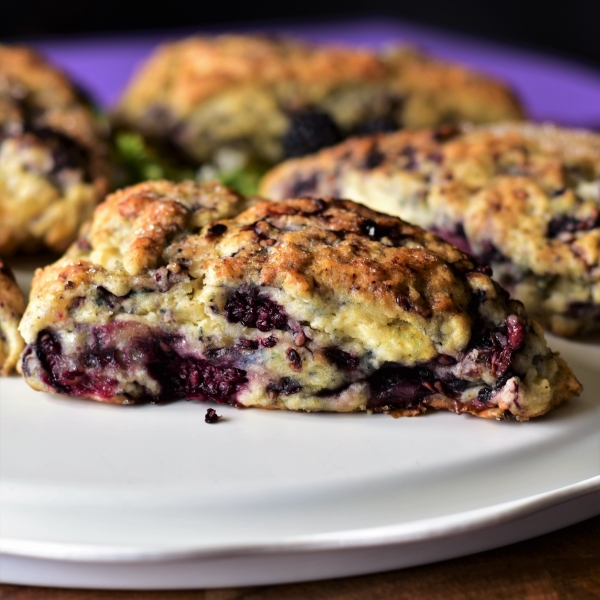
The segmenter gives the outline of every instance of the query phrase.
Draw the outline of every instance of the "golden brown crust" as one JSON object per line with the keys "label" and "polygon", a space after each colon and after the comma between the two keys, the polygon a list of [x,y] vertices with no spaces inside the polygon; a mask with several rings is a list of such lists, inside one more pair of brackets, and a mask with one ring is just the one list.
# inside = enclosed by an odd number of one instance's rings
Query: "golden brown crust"
{"label": "golden brown crust", "polygon": [[327,113],[344,136],[376,119],[390,120],[401,126],[411,128],[455,121],[485,122],[522,118],[522,110],[511,92],[501,83],[458,66],[441,63],[416,52],[398,48],[379,54],[366,50],[335,46],[314,46],[288,39],[230,35],[214,37],[196,37],[161,46],[135,76],[120,103],[116,116],[117,122],[177,145],[198,161],[211,159],[220,147],[233,147],[247,151],[268,162],[280,161],[286,152],[281,140],[291,126],[293,113],[309,107]]}
{"label": "golden brown crust", "polygon": [[20,250],[33,250],[44,246],[59,252],[64,251],[73,240],[81,223],[91,216],[94,207],[107,190],[107,150],[102,129],[93,114],[65,75],[49,64],[37,53],[30,48],[0,45],[0,191],[0,252],[4,255]]}
{"label": "golden brown crust", "polygon": [[215,37],[196,37],[160,46],[134,78],[124,97],[123,108],[135,112],[145,109],[149,104],[161,101],[183,115],[193,112],[198,104],[217,94],[239,86],[266,84],[276,86],[290,82],[297,82],[305,85],[324,84],[333,87],[358,80],[377,81],[386,76],[385,64],[369,51],[339,47],[311,47],[296,41],[255,36],[241,36],[226,35]]}
{"label": "golden brown crust", "polygon": [[19,288],[9,267],[0,259],[0,375],[4,376],[10,374],[16,365],[25,344],[18,330],[19,323],[25,309],[25,300]]}
{"label": "golden brown crust", "polygon": [[498,279],[525,303],[530,313],[557,334],[572,335],[598,329],[600,322],[600,136],[586,132],[565,130],[549,126],[514,124],[452,130],[405,132],[377,137],[354,139],[314,156],[285,163],[271,171],[262,182],[261,193],[278,200],[293,194],[334,194],[353,198],[379,210],[395,214],[466,244],[475,254],[491,264]]}
{"label": "golden brown crust", "polygon": [[94,221],[63,259],[36,273],[30,303],[20,329],[29,345],[24,355],[23,371],[31,387],[114,403],[169,400],[181,396],[269,408],[344,412],[356,410],[416,414],[431,408],[445,408],[486,417],[512,416],[522,420],[537,416],[580,392],[577,381],[547,348],[541,331],[469,257],[434,234],[348,201],[296,199],[278,203],[244,199],[219,185],[146,183],[115,193],[96,209]]}

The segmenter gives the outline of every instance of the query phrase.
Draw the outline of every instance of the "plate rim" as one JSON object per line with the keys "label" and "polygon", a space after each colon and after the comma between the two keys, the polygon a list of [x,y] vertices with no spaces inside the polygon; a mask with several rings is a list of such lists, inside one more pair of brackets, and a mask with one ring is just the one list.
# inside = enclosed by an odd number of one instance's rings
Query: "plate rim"
{"label": "plate rim", "polygon": [[[137,547],[91,544],[79,544],[0,538],[0,556],[86,563],[123,564],[175,562],[190,560],[263,555],[278,553],[304,553],[324,551],[364,549],[393,546],[423,541],[433,541],[461,534],[476,532],[492,526],[509,523],[587,496],[597,494],[600,501],[600,474],[570,485],[520,499],[463,512],[401,524],[394,524],[362,529],[313,534],[264,543],[236,544],[226,544],[215,547],[192,546],[184,549],[150,549]],[[600,503],[596,514],[600,514]]]}

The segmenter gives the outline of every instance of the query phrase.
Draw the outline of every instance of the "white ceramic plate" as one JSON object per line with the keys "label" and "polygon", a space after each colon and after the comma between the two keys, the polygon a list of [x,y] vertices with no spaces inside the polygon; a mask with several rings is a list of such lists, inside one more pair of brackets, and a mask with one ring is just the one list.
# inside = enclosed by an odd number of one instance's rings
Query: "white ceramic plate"
{"label": "white ceramic plate", "polygon": [[[395,419],[384,415],[301,414],[218,407],[224,419],[215,425],[204,424],[205,405],[182,401],[163,406],[114,406],[35,393],[18,377],[0,379],[0,503],[2,580],[11,583],[87,587],[182,588],[276,583],[360,574],[434,561],[502,545],[556,529],[600,513],[600,341],[579,343],[550,338],[551,345],[563,354],[587,389],[582,398],[528,423],[490,421],[442,412],[418,418]],[[26,264],[17,265],[22,283],[31,275]]]}

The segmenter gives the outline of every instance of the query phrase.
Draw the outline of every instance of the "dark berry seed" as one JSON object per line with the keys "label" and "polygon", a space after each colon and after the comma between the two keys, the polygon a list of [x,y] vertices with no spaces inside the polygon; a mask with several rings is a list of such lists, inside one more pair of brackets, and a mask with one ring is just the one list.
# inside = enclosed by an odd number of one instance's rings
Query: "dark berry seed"
{"label": "dark berry seed", "polygon": [[281,379],[278,383],[270,384],[267,387],[267,393],[270,398],[275,398],[279,395],[292,395],[298,393],[302,390],[302,386],[298,382],[291,378],[285,378]]}
{"label": "dark berry seed", "polygon": [[373,240],[378,241],[386,237],[393,240],[397,240],[401,238],[401,234],[398,226],[383,226],[370,219],[366,219],[361,222],[360,228],[363,234]]}
{"label": "dark berry seed", "polygon": [[258,349],[259,345],[259,342],[255,340],[243,339],[242,339],[238,342],[237,346],[241,349],[246,350],[254,350]]}
{"label": "dark berry seed", "polygon": [[312,108],[308,108],[291,114],[289,127],[282,139],[285,157],[294,157],[301,156],[315,152],[321,148],[333,145],[342,139],[340,133],[333,119],[325,112]]}
{"label": "dark berry seed", "polygon": [[97,305],[114,311],[120,307],[122,302],[127,296],[120,297],[113,294],[103,287],[99,285],[97,289],[96,302]]}
{"label": "dark berry seed", "polygon": [[329,347],[324,349],[324,352],[329,361],[334,364],[339,368],[343,370],[354,370],[358,368],[360,362],[358,358],[336,347]]}
{"label": "dark berry seed", "polygon": [[251,328],[256,328],[260,331],[267,332],[274,329],[283,330],[289,329],[287,317],[283,308],[267,297],[260,294],[256,288],[245,291],[239,290],[232,293],[227,300],[225,306],[225,313],[229,322],[234,323],[241,323],[245,326]]}
{"label": "dark berry seed", "polygon": [[303,346],[307,341],[308,337],[304,334],[305,333],[301,331],[297,333],[296,333],[294,337],[294,344],[299,347]]}
{"label": "dark berry seed", "polygon": [[210,226],[207,231],[207,237],[214,238],[222,236],[227,230],[227,226],[223,224],[217,223]]}
{"label": "dark berry seed", "polygon": [[210,408],[206,410],[205,418],[205,422],[209,424],[214,424],[218,422],[221,417],[221,416],[217,414],[216,410]]}
{"label": "dark berry seed", "polygon": [[480,402],[487,403],[490,399],[493,392],[493,390],[490,386],[486,386],[482,388],[481,388],[478,393],[478,399]]}
{"label": "dark berry seed", "polygon": [[266,348],[270,348],[275,346],[278,342],[277,338],[273,336],[270,336],[266,338],[261,338],[259,341],[260,345]]}
{"label": "dark berry seed", "polygon": [[408,312],[412,311],[413,307],[412,303],[410,301],[408,297],[401,295],[396,296],[396,301],[397,305],[405,311]]}
{"label": "dark berry seed", "polygon": [[480,265],[475,269],[477,273],[478,272],[481,273],[489,277],[493,277],[493,272],[492,268],[488,265]]}
{"label": "dark berry seed", "polygon": [[418,314],[427,319],[428,319],[432,316],[432,312],[431,308],[422,301],[417,304],[413,303],[410,299],[403,295],[398,295],[396,298],[396,302],[401,309],[407,312],[414,312]]}
{"label": "dark berry seed", "polygon": [[302,360],[299,354],[296,350],[292,348],[288,348],[286,351],[286,356],[290,365],[293,370],[298,372],[302,371]]}

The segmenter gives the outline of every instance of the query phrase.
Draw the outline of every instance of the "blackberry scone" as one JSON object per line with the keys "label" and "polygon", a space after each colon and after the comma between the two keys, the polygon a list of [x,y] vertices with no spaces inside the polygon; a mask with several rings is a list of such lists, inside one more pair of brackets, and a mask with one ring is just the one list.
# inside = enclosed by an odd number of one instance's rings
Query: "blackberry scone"
{"label": "blackberry scone", "polygon": [[0,375],[7,375],[11,373],[17,363],[24,346],[23,340],[18,330],[19,323],[25,309],[25,299],[15,280],[14,276],[9,267],[0,258]]}
{"label": "blackberry scone", "polygon": [[161,46],[134,76],[115,113],[115,124],[123,129],[117,136],[117,146],[127,164],[135,168],[139,179],[158,176],[173,177],[175,165],[180,165],[183,177],[187,177],[191,169],[204,165],[200,175],[205,178],[217,176],[250,190],[255,185],[257,172],[290,156],[300,156],[334,144],[349,135],[466,121],[480,123],[522,118],[522,111],[511,91],[501,83],[458,66],[439,62],[413,50],[398,48],[382,53],[336,46],[315,46],[288,39],[230,35],[215,37],[197,37]]}
{"label": "blackberry scone", "polygon": [[430,229],[492,267],[496,279],[525,305],[530,315],[556,334],[570,336],[600,330],[600,136],[592,133],[562,129],[550,125],[503,124],[477,127],[444,127],[430,131],[406,132],[352,140],[313,156],[285,163],[268,174],[262,184],[261,194],[276,200],[299,195],[341,195]]}
{"label": "blackberry scone", "polygon": [[433,234],[348,201],[306,199],[258,203],[241,212],[247,201],[219,185],[157,182],[141,184],[114,194],[98,207],[90,228],[61,260],[35,275],[31,299],[20,328],[28,345],[23,356],[23,372],[28,383],[35,389],[115,403],[160,402],[182,397],[245,406],[310,411],[370,411],[414,416],[431,408],[471,413],[480,417],[529,419],[580,393],[581,387],[564,361],[548,349],[541,330],[471,258]]}
{"label": "blackberry scone", "polygon": [[30,251],[45,248],[61,253],[73,242],[82,223],[91,217],[94,207],[106,192],[107,179],[106,146],[101,126],[81,94],[65,75],[50,65],[38,53],[26,48],[0,45],[0,256],[20,250]]}

